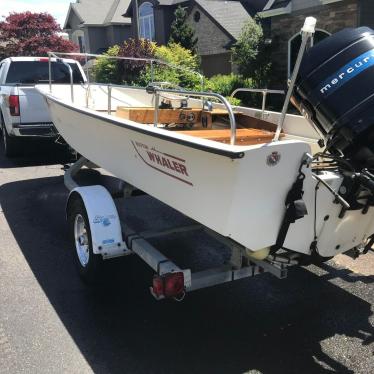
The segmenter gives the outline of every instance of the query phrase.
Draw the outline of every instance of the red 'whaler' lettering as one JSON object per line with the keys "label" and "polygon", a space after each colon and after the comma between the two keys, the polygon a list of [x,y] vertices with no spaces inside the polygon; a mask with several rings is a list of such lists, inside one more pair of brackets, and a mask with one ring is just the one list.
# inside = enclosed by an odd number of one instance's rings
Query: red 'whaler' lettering
{"label": "red 'whaler' lettering", "polygon": [[161,156],[150,151],[147,151],[148,156],[150,161],[159,165],[163,167],[165,167],[171,170],[184,175],[189,176],[186,169],[185,165],[173,160],[171,161],[167,158],[163,156]]}

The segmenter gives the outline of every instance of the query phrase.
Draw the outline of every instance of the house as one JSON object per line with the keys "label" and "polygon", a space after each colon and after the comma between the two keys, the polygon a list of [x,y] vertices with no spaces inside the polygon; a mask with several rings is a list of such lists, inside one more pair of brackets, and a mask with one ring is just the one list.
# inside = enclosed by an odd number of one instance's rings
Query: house
{"label": "house", "polygon": [[[231,54],[230,49],[237,39],[245,22],[251,17],[251,10],[254,11],[253,7],[245,6],[239,1],[207,0],[133,0],[129,5],[124,14],[125,17],[132,17],[132,31],[134,35],[139,34],[139,37],[150,39],[160,44],[167,44],[170,36],[170,30],[176,8],[180,5],[188,9],[188,16],[187,20],[194,28],[196,37],[198,38],[197,47],[198,53],[201,58],[202,70],[206,76],[211,76],[219,73],[224,74],[231,73],[235,68],[231,62]],[[138,6],[139,24],[137,22],[137,17],[133,17],[134,10]],[[260,3],[262,0],[256,0]]]}
{"label": "house", "polygon": [[303,24],[305,17],[310,16],[317,18],[317,29],[311,44],[315,44],[331,34],[345,28],[364,26],[374,27],[374,0],[268,0],[263,9],[258,13],[263,19],[268,21],[270,26],[270,32],[269,36],[272,41],[272,53],[271,57],[273,69],[272,82],[273,87],[284,87],[285,84],[293,69],[301,42],[300,29]]}
{"label": "house", "polygon": [[68,11],[63,30],[68,33],[70,39],[78,45],[81,52],[94,53],[102,53],[109,47],[122,42],[131,36],[131,19],[122,15],[125,9],[127,9],[131,0],[76,0],[76,3],[71,3]]}
{"label": "house", "polygon": [[[306,16],[313,16],[317,18],[317,29],[311,44],[316,44],[332,33],[348,27],[368,26],[374,28],[374,0],[208,0],[78,0],[70,5],[64,28],[69,34],[70,39],[79,44],[81,50],[93,53],[102,52],[110,46],[120,43],[130,37],[140,37],[149,39],[161,45],[168,42],[176,8],[180,5],[188,10],[188,21],[193,27],[198,40],[197,48],[205,75],[210,76],[220,73],[227,74],[236,70],[231,61],[231,47],[239,37],[242,27],[249,18],[257,15],[261,17],[266,37],[271,44],[272,78],[270,84],[273,88],[283,88],[293,69],[301,41],[300,30]],[[133,16],[138,12],[138,17]]]}

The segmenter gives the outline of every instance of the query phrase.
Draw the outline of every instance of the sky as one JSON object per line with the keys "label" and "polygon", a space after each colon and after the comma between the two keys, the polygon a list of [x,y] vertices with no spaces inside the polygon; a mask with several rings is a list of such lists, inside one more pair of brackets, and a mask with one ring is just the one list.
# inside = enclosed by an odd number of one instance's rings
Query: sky
{"label": "sky", "polygon": [[51,14],[55,17],[58,23],[63,27],[64,22],[66,17],[70,2],[75,2],[75,0],[0,0],[0,19],[7,15],[11,12],[21,12],[25,11],[40,12],[47,12]]}

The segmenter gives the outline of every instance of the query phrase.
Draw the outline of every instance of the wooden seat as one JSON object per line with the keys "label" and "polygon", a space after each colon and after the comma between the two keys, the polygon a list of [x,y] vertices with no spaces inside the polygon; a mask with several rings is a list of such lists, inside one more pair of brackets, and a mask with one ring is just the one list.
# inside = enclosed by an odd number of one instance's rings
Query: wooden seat
{"label": "wooden seat", "polygon": [[[168,108],[164,109],[159,109],[157,115],[158,124],[169,125],[171,124],[188,125],[192,126],[196,129],[210,129],[213,123],[217,121],[218,118],[227,117],[228,119],[228,113],[226,109],[215,108],[210,111],[207,111],[200,108]],[[115,115],[120,118],[132,120],[132,121],[144,124],[153,124],[155,119],[155,109],[152,107],[131,107],[117,106]],[[242,113],[240,112],[235,112],[236,116]]]}
{"label": "wooden seat", "polygon": [[[274,136],[274,132],[270,131],[248,128],[250,129],[236,129],[236,145],[251,145],[267,143],[272,140]],[[201,138],[215,141],[230,144],[230,129],[223,129],[215,130],[211,130],[198,130],[178,131],[178,133]]]}

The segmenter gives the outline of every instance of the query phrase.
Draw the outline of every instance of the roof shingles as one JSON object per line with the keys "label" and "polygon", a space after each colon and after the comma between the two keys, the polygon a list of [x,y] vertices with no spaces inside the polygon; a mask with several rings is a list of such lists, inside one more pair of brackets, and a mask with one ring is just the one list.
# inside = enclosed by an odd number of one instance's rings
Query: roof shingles
{"label": "roof shingles", "polygon": [[238,39],[244,24],[251,17],[243,6],[239,1],[211,0],[194,0],[199,5],[219,24],[235,39]]}
{"label": "roof shingles", "polygon": [[75,3],[72,3],[71,6],[76,13],[85,25],[104,25],[113,23],[117,23],[130,24],[132,19],[122,16],[123,10],[127,8],[131,0],[79,0]]}

